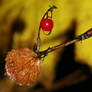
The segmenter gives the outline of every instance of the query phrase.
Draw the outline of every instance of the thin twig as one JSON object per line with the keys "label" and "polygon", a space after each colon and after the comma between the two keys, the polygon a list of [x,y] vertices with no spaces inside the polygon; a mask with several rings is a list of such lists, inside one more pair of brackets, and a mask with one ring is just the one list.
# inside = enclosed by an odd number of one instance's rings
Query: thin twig
{"label": "thin twig", "polygon": [[[51,19],[52,17],[52,13],[53,9],[56,9],[57,7],[53,5],[53,6],[49,8],[43,16],[42,19],[45,18],[45,15],[48,19],[48,12],[51,12]],[[39,28],[37,40],[37,52],[39,52],[40,46],[40,33],[41,27],[39,25]]]}
{"label": "thin twig", "polygon": [[44,56],[53,51],[57,50],[59,48],[67,46],[74,43],[78,41],[80,41],[90,38],[92,35],[92,28],[90,29],[86,32],[78,36],[72,40],[58,45],[51,47],[50,47],[47,49],[38,53],[38,57],[41,57],[43,54]]}

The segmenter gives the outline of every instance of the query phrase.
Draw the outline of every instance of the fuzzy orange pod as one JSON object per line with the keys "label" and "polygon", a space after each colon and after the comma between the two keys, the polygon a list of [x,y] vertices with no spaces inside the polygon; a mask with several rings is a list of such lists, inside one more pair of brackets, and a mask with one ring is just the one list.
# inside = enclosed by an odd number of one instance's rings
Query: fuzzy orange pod
{"label": "fuzzy orange pod", "polygon": [[30,85],[34,83],[37,79],[40,72],[40,59],[38,58],[36,53],[27,48],[23,48],[19,49],[14,50],[14,48],[12,51],[8,52],[6,59],[5,58],[6,64],[5,66],[6,70],[6,75],[10,77],[10,79],[14,80],[18,84],[21,86],[26,85]]}

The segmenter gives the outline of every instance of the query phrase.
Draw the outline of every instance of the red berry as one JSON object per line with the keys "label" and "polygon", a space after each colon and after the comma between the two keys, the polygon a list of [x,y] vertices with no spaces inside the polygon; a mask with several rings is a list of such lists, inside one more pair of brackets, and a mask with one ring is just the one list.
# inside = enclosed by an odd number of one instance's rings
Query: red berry
{"label": "red berry", "polygon": [[42,19],[40,23],[40,27],[41,27],[43,31],[51,31],[53,27],[53,21],[51,19],[45,18],[46,19]]}

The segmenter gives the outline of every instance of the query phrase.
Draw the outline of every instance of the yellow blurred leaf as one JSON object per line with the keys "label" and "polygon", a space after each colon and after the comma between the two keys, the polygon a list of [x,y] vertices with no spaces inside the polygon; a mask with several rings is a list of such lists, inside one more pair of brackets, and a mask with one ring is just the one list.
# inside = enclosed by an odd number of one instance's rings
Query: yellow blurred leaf
{"label": "yellow blurred leaf", "polygon": [[[53,16],[54,26],[51,35],[47,36],[42,33],[44,32],[41,32],[41,47],[40,49],[41,51],[48,48],[48,47],[57,45],[62,42],[66,40],[66,36],[64,37],[61,36],[61,38],[56,40],[54,38],[61,34],[66,33],[68,28],[70,27],[73,20],[77,20],[77,24],[76,35],[80,34],[92,27],[92,12],[91,14],[92,7],[91,2],[92,4],[92,0],[37,0],[3,0],[2,6],[0,6],[0,24],[1,22],[0,29],[0,36],[2,32],[2,29],[5,34],[9,33],[8,34],[7,36],[5,35],[0,37],[2,39],[10,39],[9,36],[13,30],[11,30],[12,24],[16,19],[21,19],[23,20],[25,24],[25,28],[24,28],[22,33],[20,34],[18,31],[14,33],[13,40],[12,48],[15,48],[28,47],[32,49],[34,45],[37,41],[37,35],[40,22],[42,17],[46,11],[49,7],[49,5],[54,5],[58,7],[58,9],[54,10]],[[43,84],[46,88],[50,88],[53,82],[54,77],[55,73],[55,69],[59,56],[59,52],[63,49],[60,49],[52,53],[48,54],[44,61],[41,61],[41,72],[39,80],[39,82]],[[76,48],[75,55],[76,60],[78,60],[82,61],[91,66],[92,64],[91,48],[92,44],[91,42],[92,38],[86,40],[81,43],[80,42],[76,44]],[[5,41],[2,45],[1,43],[0,46],[2,49],[4,45],[5,46],[4,48],[6,49],[9,43]]]}
{"label": "yellow blurred leaf", "polygon": [[[77,20],[77,24],[76,35],[83,34],[81,33],[85,32],[91,28],[92,28],[92,14],[91,9],[92,11],[92,7],[91,3],[92,5],[92,0],[80,0],[82,1],[78,0],[80,1],[76,4],[79,4],[78,10],[76,18]],[[76,49],[75,53],[75,57],[77,61],[81,61],[81,63],[84,63],[90,65],[88,66],[92,66],[92,56],[91,51],[92,53],[91,49],[92,51],[92,38],[90,38],[81,42],[76,43],[76,47],[75,51]]]}

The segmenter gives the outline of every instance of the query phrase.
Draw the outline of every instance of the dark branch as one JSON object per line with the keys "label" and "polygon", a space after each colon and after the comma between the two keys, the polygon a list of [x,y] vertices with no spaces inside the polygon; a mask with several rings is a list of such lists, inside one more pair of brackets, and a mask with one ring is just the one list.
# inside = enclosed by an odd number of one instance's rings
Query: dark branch
{"label": "dark branch", "polygon": [[92,28],[90,29],[86,32],[80,35],[72,40],[58,45],[51,47],[50,47],[47,49],[38,53],[38,57],[41,57],[42,55],[46,55],[51,52],[57,50],[59,48],[67,46],[74,43],[78,41],[84,40],[90,38],[92,35]]}

